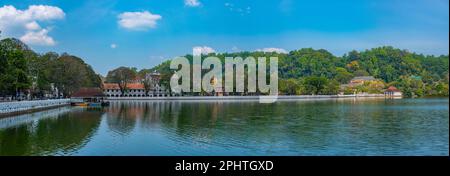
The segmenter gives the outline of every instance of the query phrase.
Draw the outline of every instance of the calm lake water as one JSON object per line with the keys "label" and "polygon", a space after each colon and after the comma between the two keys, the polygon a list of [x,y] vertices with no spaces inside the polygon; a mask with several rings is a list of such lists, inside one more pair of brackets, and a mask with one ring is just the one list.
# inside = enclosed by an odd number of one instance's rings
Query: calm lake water
{"label": "calm lake water", "polygon": [[273,104],[260,104],[254,101],[237,102],[233,101],[206,101],[200,102],[166,101],[120,101],[112,102],[110,107],[99,108],[66,107],[0,119],[0,155],[449,155],[449,98],[444,99],[397,99],[393,100],[377,99],[350,99],[279,101]]}

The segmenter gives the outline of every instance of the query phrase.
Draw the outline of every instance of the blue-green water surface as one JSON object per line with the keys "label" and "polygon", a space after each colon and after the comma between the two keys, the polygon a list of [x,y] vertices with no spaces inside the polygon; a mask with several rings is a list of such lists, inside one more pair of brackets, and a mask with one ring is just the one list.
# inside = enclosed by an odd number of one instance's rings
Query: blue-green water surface
{"label": "blue-green water surface", "polygon": [[0,119],[0,155],[206,155],[373,155],[449,155],[449,98],[440,99],[343,99],[280,101],[272,104],[261,104],[255,101],[114,101],[109,107],[101,108],[64,107],[39,112]]}

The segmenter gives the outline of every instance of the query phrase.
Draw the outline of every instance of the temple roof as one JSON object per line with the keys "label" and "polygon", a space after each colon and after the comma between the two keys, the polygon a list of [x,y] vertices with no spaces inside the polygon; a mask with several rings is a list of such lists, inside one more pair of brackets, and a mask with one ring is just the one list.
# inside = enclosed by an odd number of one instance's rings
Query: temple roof
{"label": "temple roof", "polygon": [[386,92],[402,92],[396,88],[397,87],[391,86],[387,89],[386,88]]}
{"label": "temple roof", "polygon": [[351,80],[360,80],[371,81],[376,79],[372,76],[359,76],[355,77]]}

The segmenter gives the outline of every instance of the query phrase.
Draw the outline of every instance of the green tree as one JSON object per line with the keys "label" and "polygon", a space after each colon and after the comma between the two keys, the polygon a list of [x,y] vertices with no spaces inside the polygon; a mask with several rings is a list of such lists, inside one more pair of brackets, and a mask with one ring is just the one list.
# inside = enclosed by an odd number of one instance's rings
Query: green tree
{"label": "green tree", "polygon": [[27,46],[18,40],[14,39],[5,39],[0,41],[0,94],[5,95],[11,95],[15,98],[19,92],[24,92],[31,84],[28,74],[27,60],[25,57],[25,51],[30,49]]}
{"label": "green tree", "polygon": [[279,91],[287,95],[292,95],[301,94],[301,89],[302,87],[299,81],[295,79],[291,78],[290,79],[284,80],[279,80]]}
{"label": "green tree", "polygon": [[334,80],[329,80],[327,84],[322,93],[322,94],[331,95],[336,95],[338,94],[340,89],[340,85],[338,81]]}
{"label": "green tree", "polygon": [[309,76],[311,77],[306,77],[303,82],[303,85],[307,94],[311,94],[316,95],[321,94],[323,90],[324,90],[328,83],[328,82],[327,78],[323,77],[313,76]]}
{"label": "green tree", "polygon": [[353,74],[349,72],[344,68],[340,67],[337,67],[336,70],[336,74],[335,79],[340,83],[347,83],[353,78]]}
{"label": "green tree", "polygon": [[[228,53],[212,53],[207,56],[216,56],[224,63],[225,57],[240,57],[244,58],[251,56],[255,58],[262,57],[278,57],[279,63],[279,67],[280,89],[281,93],[287,92],[288,87],[285,81],[291,79],[302,80],[301,87],[306,90],[304,82],[304,78],[313,76],[318,77],[323,77],[329,80],[335,80],[342,84],[346,83],[354,76],[372,76],[384,82],[397,87],[401,90],[415,90],[411,93],[418,96],[436,95],[438,93],[437,89],[448,87],[448,55],[436,56],[426,56],[387,46],[369,49],[361,52],[356,51],[352,51],[346,54],[342,57],[337,57],[325,50],[321,49],[317,50],[310,48],[305,48],[285,53],[248,52]],[[170,59],[155,67],[147,70],[155,70],[161,73],[161,84],[170,90],[170,78],[173,73],[169,68],[170,64]],[[401,82],[401,77],[420,76],[423,84],[421,89],[417,88],[420,83],[396,85]],[[379,93],[383,91],[379,86],[374,85],[360,86],[358,91],[375,92]],[[310,92],[303,92],[308,94],[318,93],[309,86]],[[192,62],[192,55],[185,56]],[[437,87],[437,83],[442,83],[442,86]],[[244,77],[248,77],[245,73]]]}
{"label": "green tree", "polygon": [[116,83],[118,84],[121,91],[121,95],[124,95],[125,91],[127,91],[127,86],[129,82],[133,80],[136,76],[136,71],[134,71],[130,68],[126,67],[120,67],[110,71],[109,71],[106,78],[107,82]]}
{"label": "green tree", "polygon": [[88,65],[80,58],[64,53],[58,58],[52,62],[50,82],[53,82],[57,88],[63,92],[66,96],[70,96],[73,92],[77,91],[80,87],[99,87],[101,82],[100,77],[94,72],[92,68]]}
{"label": "green tree", "polygon": [[370,75],[367,71],[360,69],[361,70],[357,70],[353,73],[354,75],[355,76],[369,76]]}
{"label": "green tree", "polygon": [[28,65],[29,69],[29,74],[32,80],[33,84],[31,88],[33,96],[43,96],[45,92],[47,92],[51,90],[51,83],[53,83],[51,79],[52,71],[53,71],[52,67],[53,62],[60,56],[58,54],[51,52],[45,54],[40,56],[36,54],[32,55],[29,59]]}

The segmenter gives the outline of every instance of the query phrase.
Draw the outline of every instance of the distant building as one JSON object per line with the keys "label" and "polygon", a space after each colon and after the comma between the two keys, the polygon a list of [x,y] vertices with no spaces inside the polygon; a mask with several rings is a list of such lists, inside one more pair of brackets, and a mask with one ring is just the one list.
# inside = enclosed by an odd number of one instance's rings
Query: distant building
{"label": "distant building", "polygon": [[350,80],[350,84],[356,85],[360,85],[365,83],[366,82],[373,81],[377,80],[372,76],[357,76],[359,77],[354,77],[354,78]]}
{"label": "distant building", "polygon": [[161,74],[155,71],[154,72],[146,74],[144,80],[141,81],[148,81],[151,85],[151,91],[154,93],[159,93],[164,92],[165,89],[160,85]]}
{"label": "distant building", "polygon": [[395,87],[394,86],[390,86],[389,88],[385,90],[384,95],[387,97],[400,97],[402,96],[402,92]]}
{"label": "distant building", "polygon": [[375,88],[380,91],[380,94],[382,92],[385,85],[384,84],[381,80],[377,79],[372,76],[357,76],[350,80],[348,84],[341,84],[340,87],[340,94],[365,94],[369,92],[364,92],[357,87],[360,87],[366,85],[370,85],[370,87]]}
{"label": "distant building", "polygon": [[45,91],[44,96],[44,97],[49,98],[58,98],[63,96],[62,93],[60,93],[59,89],[56,87],[54,83],[50,83],[50,91]]}
{"label": "distant building", "polygon": [[104,94],[108,97],[122,97],[120,96],[129,97],[141,97],[145,96],[145,92],[144,85],[140,83],[128,83],[124,93],[123,96],[119,85],[116,83],[103,83],[103,90]]}
{"label": "distant building", "polygon": [[98,102],[102,101],[105,96],[105,95],[100,88],[81,88],[75,92],[71,95],[71,101],[74,102]]}
{"label": "distant building", "polygon": [[[129,83],[128,83],[124,93],[123,92],[123,96],[122,93],[118,84],[116,83],[103,83],[103,87],[104,94],[108,97],[161,97],[166,96],[169,94],[164,90],[166,89],[159,84],[160,80],[160,73],[156,72],[152,72],[145,75],[145,78],[138,77]],[[144,81],[148,81],[147,83],[151,84],[150,89],[147,95],[145,88]]]}
{"label": "distant building", "polygon": [[140,83],[144,80],[139,76],[136,76],[132,81],[131,79],[130,83]]}

